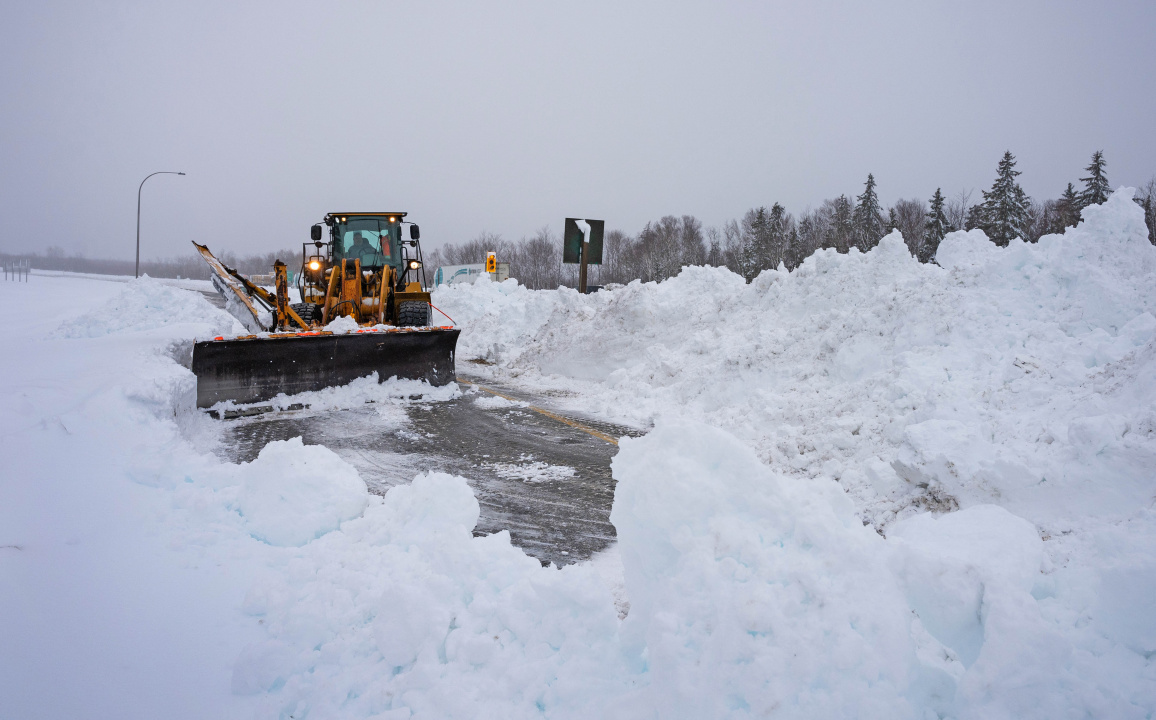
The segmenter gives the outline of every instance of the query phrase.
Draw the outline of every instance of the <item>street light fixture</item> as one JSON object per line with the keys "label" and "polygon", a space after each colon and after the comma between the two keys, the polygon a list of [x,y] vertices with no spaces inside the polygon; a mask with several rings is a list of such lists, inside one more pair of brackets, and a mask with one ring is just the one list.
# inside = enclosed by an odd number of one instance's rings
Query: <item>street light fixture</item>
{"label": "street light fixture", "polygon": [[146,176],[138,188],[137,228],[136,235],[136,254],[135,277],[139,278],[139,257],[140,243],[139,239],[140,221],[140,212],[141,192],[144,182],[155,174],[172,174],[184,176],[185,172],[159,171]]}

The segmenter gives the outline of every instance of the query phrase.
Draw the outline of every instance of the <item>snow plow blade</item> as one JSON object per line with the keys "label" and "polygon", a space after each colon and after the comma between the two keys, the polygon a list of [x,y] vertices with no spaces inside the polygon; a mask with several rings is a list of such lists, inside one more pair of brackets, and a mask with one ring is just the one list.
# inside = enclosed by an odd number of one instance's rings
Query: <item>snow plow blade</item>
{"label": "snow plow blade", "polygon": [[395,377],[427,381],[436,387],[456,380],[454,358],[460,329],[451,327],[424,328],[391,328],[387,330],[366,330],[342,335],[316,332],[275,334],[264,337],[251,336],[232,339],[218,339],[196,343],[193,350],[192,369],[197,378],[197,408],[207,408],[223,401],[246,403],[268,400],[282,393],[289,395],[345,384],[376,372],[380,381]]}

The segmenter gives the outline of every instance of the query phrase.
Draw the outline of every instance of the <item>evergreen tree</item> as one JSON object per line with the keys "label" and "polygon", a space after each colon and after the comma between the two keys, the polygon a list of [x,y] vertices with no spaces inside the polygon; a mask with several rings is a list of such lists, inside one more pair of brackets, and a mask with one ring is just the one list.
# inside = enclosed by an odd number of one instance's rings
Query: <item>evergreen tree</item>
{"label": "evergreen tree", "polygon": [[1014,237],[1027,238],[1031,220],[1030,211],[1030,200],[1015,179],[1021,173],[1015,170],[1015,157],[1007,150],[998,166],[997,178],[991,190],[983,192],[982,228],[991,240],[1000,246],[1007,246]]}
{"label": "evergreen tree", "polygon": [[869,173],[864,192],[856,198],[857,202],[852,219],[855,244],[862,252],[866,252],[875,246],[883,236],[885,228],[881,210],[875,189],[876,185],[873,175]]}
{"label": "evergreen tree", "polygon": [[1069,182],[1065,190],[1056,202],[1057,216],[1056,223],[1057,227],[1052,232],[1061,233],[1066,227],[1073,227],[1079,222],[1081,206],[1080,196],[1075,190],[1073,184]]}
{"label": "evergreen tree", "polygon": [[838,253],[848,253],[853,240],[854,231],[853,222],[853,211],[851,202],[845,195],[841,195],[833,201],[833,211],[831,221],[829,246],[834,247]]}
{"label": "evergreen tree", "polygon": [[784,256],[784,262],[790,271],[796,268],[802,263],[806,256],[803,251],[800,235],[798,227],[792,222],[790,229],[787,235],[787,244]]}
{"label": "evergreen tree", "polygon": [[1104,203],[1110,194],[1110,186],[1104,171],[1106,163],[1103,157],[1103,151],[1094,151],[1091,164],[1085,170],[1089,172],[1090,176],[1080,180],[1085,183],[1085,188],[1079,195],[1079,206],[1080,210],[1090,205]]}
{"label": "evergreen tree", "polygon": [[898,220],[895,207],[891,207],[889,210],[889,216],[884,235],[889,234],[898,227]]}
{"label": "evergreen tree", "polygon": [[792,250],[795,261],[794,266],[798,267],[813,252],[823,246],[823,235],[820,225],[820,211],[813,211],[802,216],[797,227],[797,237],[792,242]]}
{"label": "evergreen tree", "polygon": [[742,220],[742,268],[744,277],[749,283],[765,268],[763,254],[767,245],[766,237],[768,230],[768,214],[765,207],[760,207],[748,211]]}
{"label": "evergreen tree", "polygon": [[985,223],[984,210],[982,203],[970,207],[967,212],[965,223],[965,229],[969,231],[975,229],[983,227]]}
{"label": "evergreen tree", "polygon": [[933,260],[937,252],[938,247],[946,234],[954,230],[946,216],[945,209],[945,200],[939,187],[931,199],[925,226],[925,238],[919,249],[918,258],[921,262],[927,263]]}
{"label": "evergreen tree", "polygon": [[764,269],[776,268],[783,261],[788,243],[788,218],[785,208],[776,201],[767,217],[767,231],[762,256],[765,265]]}

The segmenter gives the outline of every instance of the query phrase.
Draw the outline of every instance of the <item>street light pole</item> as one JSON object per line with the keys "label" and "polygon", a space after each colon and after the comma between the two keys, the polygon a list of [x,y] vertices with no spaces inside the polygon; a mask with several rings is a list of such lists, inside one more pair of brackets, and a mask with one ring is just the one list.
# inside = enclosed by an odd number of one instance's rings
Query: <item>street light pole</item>
{"label": "street light pole", "polygon": [[135,277],[139,278],[139,257],[140,243],[139,239],[140,221],[140,214],[141,192],[144,182],[155,174],[172,174],[184,176],[185,172],[159,171],[151,174],[145,177],[138,188],[137,226],[136,235],[136,254]]}

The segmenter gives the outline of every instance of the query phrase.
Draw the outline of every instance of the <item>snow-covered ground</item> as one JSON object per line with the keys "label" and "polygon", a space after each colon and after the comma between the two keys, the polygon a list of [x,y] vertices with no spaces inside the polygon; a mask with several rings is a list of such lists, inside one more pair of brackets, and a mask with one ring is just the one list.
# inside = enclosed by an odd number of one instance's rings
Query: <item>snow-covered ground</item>
{"label": "snow-covered ground", "polygon": [[[547,569],[511,545],[507,534],[472,537],[479,507],[464,479],[432,473],[374,497],[351,466],[326,447],[275,441],[250,464],[230,464],[213,455],[219,425],[192,410],[193,376],[178,361],[192,339],[235,331],[234,321],[198,295],[147,279],[124,285],[61,276],[0,285],[10,341],[0,364],[0,717],[522,718],[878,717],[883,718],[1153,717],[1156,705],[1156,255],[1128,191],[1120,191],[1064,235],[998,249],[977,232],[949,235],[934,267],[915,263],[896,234],[868,254],[818,253],[793,273],[767,271],[749,286],[723,269],[691,268],[669,281],[580,296],[571,290],[528,291],[511,281],[439,288],[433,302],[463,325],[458,364],[474,373],[545,393],[568,409],[653,429],[641,439],[623,439],[614,465],[617,548],[589,563]],[[411,382],[330,392],[330,404],[410,396]]]}

